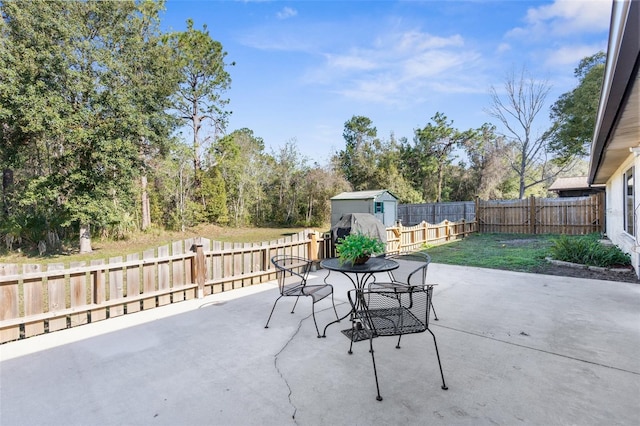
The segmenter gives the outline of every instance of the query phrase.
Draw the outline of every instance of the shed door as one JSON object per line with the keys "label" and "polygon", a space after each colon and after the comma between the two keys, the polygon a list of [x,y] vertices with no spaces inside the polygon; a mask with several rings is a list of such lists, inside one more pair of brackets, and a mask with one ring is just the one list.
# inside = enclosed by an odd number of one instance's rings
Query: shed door
{"label": "shed door", "polygon": [[395,225],[396,217],[396,203],[392,201],[384,201],[384,210],[383,214],[384,214],[383,222],[387,228]]}

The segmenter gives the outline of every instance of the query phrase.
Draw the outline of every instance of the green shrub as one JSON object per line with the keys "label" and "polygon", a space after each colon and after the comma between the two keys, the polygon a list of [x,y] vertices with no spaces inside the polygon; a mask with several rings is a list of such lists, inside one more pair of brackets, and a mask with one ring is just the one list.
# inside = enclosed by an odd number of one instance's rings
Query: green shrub
{"label": "green shrub", "polygon": [[622,251],[618,246],[606,246],[599,242],[599,236],[596,234],[591,234],[586,236],[574,237],[563,235],[553,241],[550,251],[553,259],[592,266],[607,267],[627,265],[631,264],[630,256]]}

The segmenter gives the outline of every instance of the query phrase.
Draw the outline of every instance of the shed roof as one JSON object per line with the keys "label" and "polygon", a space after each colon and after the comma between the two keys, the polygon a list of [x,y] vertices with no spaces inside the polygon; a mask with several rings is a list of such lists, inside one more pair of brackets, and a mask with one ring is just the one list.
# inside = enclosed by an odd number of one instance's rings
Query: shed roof
{"label": "shed roof", "polygon": [[385,193],[388,193],[397,199],[395,195],[387,190],[379,189],[381,190],[354,191],[356,192],[343,192],[331,198],[331,200],[361,200],[372,199],[377,197]]}
{"label": "shed roof", "polygon": [[570,190],[589,189],[590,187],[587,181],[587,176],[581,176],[579,177],[561,177],[556,179],[553,183],[548,189],[551,191]]}

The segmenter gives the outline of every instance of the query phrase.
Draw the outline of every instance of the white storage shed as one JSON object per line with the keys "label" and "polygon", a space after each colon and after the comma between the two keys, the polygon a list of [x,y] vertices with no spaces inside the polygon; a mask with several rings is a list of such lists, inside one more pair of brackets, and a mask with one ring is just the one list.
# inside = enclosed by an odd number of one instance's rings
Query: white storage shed
{"label": "white storage shed", "polygon": [[396,225],[397,215],[397,197],[386,190],[369,190],[367,191],[343,192],[331,198],[331,225],[334,226],[340,219],[343,214],[350,213],[368,213],[373,215],[383,223],[387,228]]}

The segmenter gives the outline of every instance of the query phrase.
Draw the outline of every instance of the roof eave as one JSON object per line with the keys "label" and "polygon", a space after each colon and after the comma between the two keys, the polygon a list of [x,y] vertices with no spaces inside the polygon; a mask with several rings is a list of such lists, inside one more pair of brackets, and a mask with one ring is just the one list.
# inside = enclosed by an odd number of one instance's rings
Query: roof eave
{"label": "roof eave", "polygon": [[602,176],[599,172],[602,166],[607,146],[610,142],[617,123],[623,111],[623,101],[629,98],[634,76],[637,72],[640,40],[638,23],[629,20],[638,20],[638,0],[632,1],[613,1],[607,60],[594,134],[592,141],[588,180],[589,184],[595,184],[605,183],[610,176]]}

